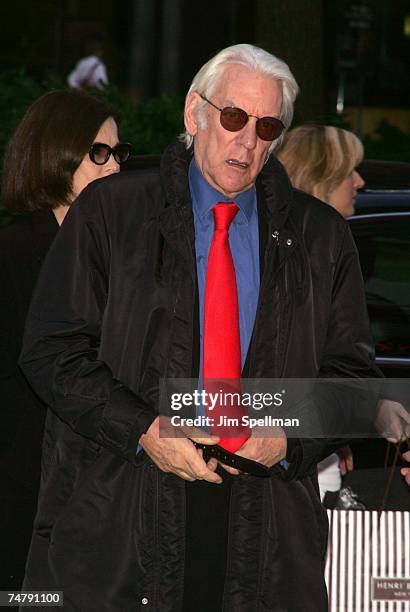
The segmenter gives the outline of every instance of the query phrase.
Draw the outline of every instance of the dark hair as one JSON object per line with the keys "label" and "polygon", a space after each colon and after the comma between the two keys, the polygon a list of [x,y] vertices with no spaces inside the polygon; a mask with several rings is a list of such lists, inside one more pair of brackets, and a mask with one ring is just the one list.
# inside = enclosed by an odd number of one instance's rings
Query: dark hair
{"label": "dark hair", "polygon": [[30,106],[14,133],[6,149],[3,165],[1,201],[11,213],[21,213],[55,208],[60,205],[70,203],[72,196],[72,181],[74,173],[82,161],[101,126],[110,117],[115,117],[113,109],[104,102],[85,93],[71,90],[59,90],[45,94]]}

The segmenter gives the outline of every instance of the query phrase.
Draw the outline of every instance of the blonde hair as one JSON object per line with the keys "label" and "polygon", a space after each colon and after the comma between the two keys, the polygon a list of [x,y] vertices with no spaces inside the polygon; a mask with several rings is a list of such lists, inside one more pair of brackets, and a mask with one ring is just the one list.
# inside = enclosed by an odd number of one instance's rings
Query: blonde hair
{"label": "blonde hair", "polygon": [[363,146],[361,142],[353,133],[343,129],[331,126],[309,125],[305,125],[292,129],[285,137],[282,146],[276,155],[284,166],[294,187],[311,194],[326,202],[329,202],[329,196],[340,183],[352,173],[354,169],[363,159]]}

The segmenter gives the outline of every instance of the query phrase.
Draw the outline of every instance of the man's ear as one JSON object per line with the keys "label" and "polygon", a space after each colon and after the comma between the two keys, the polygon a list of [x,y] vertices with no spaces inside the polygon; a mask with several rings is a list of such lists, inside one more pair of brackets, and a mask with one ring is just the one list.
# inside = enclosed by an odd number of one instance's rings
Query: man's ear
{"label": "man's ear", "polygon": [[198,107],[202,101],[201,98],[197,92],[192,92],[188,97],[185,104],[184,115],[184,121],[185,127],[187,131],[191,136],[195,136],[197,134],[198,128],[197,113]]}

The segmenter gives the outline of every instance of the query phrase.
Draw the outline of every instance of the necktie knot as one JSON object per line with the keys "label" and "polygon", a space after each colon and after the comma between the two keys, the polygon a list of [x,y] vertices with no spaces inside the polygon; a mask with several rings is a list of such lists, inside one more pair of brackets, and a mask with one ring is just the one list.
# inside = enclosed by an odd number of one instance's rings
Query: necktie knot
{"label": "necktie knot", "polygon": [[215,226],[215,230],[229,230],[230,225],[232,221],[236,215],[239,209],[237,205],[233,202],[220,202],[215,205],[212,210],[213,210]]}

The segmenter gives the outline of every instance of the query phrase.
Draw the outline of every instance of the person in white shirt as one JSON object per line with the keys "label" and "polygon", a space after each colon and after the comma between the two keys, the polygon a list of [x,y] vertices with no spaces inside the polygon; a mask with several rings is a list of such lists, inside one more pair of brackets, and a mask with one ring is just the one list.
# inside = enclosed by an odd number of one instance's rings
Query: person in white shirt
{"label": "person in white shirt", "polygon": [[103,54],[102,44],[98,41],[94,40],[89,42],[86,48],[86,56],[80,59],[77,63],[75,67],[70,73],[67,78],[67,82],[70,87],[77,89],[92,88],[103,89],[109,83],[107,69],[102,58]]}

